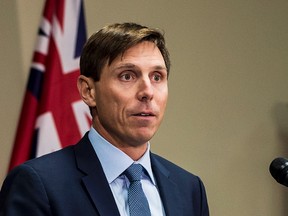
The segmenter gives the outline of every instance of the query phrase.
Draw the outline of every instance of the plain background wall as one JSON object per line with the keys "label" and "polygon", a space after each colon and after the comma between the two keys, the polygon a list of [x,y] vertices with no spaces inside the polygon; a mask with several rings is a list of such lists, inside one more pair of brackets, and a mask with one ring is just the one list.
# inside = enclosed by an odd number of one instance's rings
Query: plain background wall
{"label": "plain background wall", "polygon": [[[88,36],[107,23],[133,21],[165,30],[172,61],[172,69],[169,81],[169,101],[165,119],[159,131],[152,141],[152,149],[190,171],[200,176],[205,184],[212,216],[286,216],[288,211],[288,189],[276,183],[269,173],[268,168],[273,158],[280,156],[288,156],[288,15],[288,0],[254,0],[250,1],[236,0],[232,1],[224,0],[213,1],[203,0],[161,0],[153,1],[143,0],[129,1],[85,0]],[[3,0],[0,3],[0,71],[1,113],[0,136],[0,182],[3,181],[7,168],[30,65],[44,1],[34,0],[17,1]]]}

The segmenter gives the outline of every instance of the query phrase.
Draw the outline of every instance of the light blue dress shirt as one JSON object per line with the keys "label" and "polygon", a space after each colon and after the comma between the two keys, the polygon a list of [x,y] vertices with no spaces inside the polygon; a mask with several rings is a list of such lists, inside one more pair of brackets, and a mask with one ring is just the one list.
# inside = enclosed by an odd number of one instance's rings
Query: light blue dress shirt
{"label": "light blue dress shirt", "polygon": [[128,167],[134,163],[138,163],[142,165],[147,172],[145,172],[141,180],[143,190],[147,198],[150,207],[151,215],[158,216],[165,216],[165,214],[163,206],[156,184],[151,167],[150,154],[150,143],[147,144],[147,149],[144,155],[137,161],[132,160],[129,156],[111,144],[106,140],[93,128],[90,129],[88,136],[97,155],[103,168],[106,177],[109,184],[121,216],[129,216],[128,195],[129,181],[126,176],[122,174]]}

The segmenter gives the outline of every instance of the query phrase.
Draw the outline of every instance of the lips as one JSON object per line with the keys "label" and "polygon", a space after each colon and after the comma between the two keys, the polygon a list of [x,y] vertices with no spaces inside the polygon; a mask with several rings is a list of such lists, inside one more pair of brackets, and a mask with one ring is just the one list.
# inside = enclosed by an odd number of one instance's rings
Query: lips
{"label": "lips", "polygon": [[132,114],[132,116],[138,116],[145,117],[154,116],[156,115],[150,112],[142,112],[138,113]]}

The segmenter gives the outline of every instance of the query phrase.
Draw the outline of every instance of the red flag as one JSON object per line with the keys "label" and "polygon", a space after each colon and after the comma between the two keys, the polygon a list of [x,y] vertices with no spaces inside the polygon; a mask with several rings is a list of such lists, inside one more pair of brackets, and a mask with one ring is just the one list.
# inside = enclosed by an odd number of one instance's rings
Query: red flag
{"label": "red flag", "polygon": [[91,122],[90,114],[88,108],[81,100],[77,89],[76,82],[79,75],[79,59],[82,48],[86,40],[86,33],[84,13],[82,0],[47,0],[44,9],[42,21],[39,29],[37,42],[32,63],[28,82],[14,143],[14,147],[11,158],[9,169],[29,159],[54,151],[71,144],[75,144],[84,134],[90,128]]}

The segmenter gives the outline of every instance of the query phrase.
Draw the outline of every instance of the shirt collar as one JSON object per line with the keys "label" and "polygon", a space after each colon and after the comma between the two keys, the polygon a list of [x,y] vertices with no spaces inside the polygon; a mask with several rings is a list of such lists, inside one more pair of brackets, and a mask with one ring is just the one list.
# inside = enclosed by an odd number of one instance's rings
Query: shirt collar
{"label": "shirt collar", "polygon": [[126,169],[134,163],[139,163],[144,167],[148,174],[153,184],[155,185],[155,181],[152,170],[151,166],[150,153],[150,143],[148,142],[146,151],[142,157],[137,161],[132,160],[129,156],[103,138],[96,130],[92,127],[88,135],[90,141],[98,157],[103,168],[104,172],[109,184],[119,177]]}

